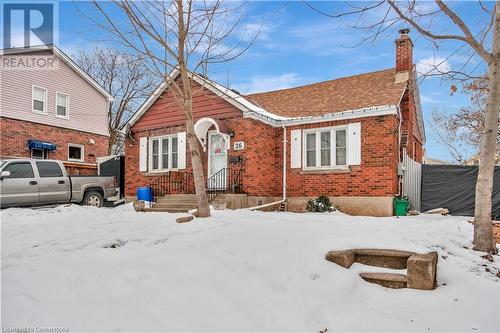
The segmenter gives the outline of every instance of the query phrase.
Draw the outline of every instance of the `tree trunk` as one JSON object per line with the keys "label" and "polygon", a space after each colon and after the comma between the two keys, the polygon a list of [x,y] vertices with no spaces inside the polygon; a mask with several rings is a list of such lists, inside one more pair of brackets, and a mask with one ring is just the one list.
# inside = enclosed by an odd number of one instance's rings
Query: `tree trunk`
{"label": "tree trunk", "polygon": [[210,217],[210,212],[206,192],[205,179],[203,171],[203,166],[198,142],[194,130],[192,93],[191,79],[190,79],[184,54],[185,48],[186,31],[184,25],[184,13],[182,0],[177,0],[178,20],[178,64],[182,82],[182,103],[186,121],[186,129],[187,139],[191,156],[197,205],[197,217]]}
{"label": "tree trunk", "polygon": [[494,161],[495,157],[496,138],[499,124],[498,125],[500,106],[500,4],[497,2],[495,9],[495,19],[493,35],[492,53],[493,57],[492,61],[488,65],[488,71],[489,87],[486,111],[484,122],[484,130],[482,138],[480,153],[479,169],[476,187],[474,224],[474,237],[473,242],[475,250],[487,252],[496,252],[496,246],[493,234],[493,229],[491,216],[492,204],[491,198],[493,187]]}

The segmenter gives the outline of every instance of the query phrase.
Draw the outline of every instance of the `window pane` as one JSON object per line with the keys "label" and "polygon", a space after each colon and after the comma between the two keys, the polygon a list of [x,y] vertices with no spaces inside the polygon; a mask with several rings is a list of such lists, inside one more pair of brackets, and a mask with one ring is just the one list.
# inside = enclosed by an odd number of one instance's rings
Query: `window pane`
{"label": "window pane", "polygon": [[63,106],[67,106],[67,95],[61,94],[57,94],[57,105]]}
{"label": "window pane", "polygon": [[316,135],[315,133],[311,133],[306,135],[306,166],[308,167],[312,167],[316,166]]}
{"label": "window pane", "polygon": [[155,140],[152,140],[152,151],[153,155],[158,154],[158,146],[159,142],[156,138]]}
{"label": "window pane", "polygon": [[67,107],[58,105],[57,108],[57,114],[61,116],[66,116],[66,108]]}
{"label": "window pane", "polygon": [[9,178],[33,178],[34,176],[33,170],[31,164],[27,162],[22,162],[20,163],[12,163],[7,166],[2,170],[5,171],[9,171],[11,174]]}
{"label": "window pane", "polygon": [[346,146],[346,131],[344,130],[339,130],[341,131],[336,131],[336,147],[339,148],[345,148]]}
{"label": "window pane", "polygon": [[330,148],[331,140],[331,132],[322,132],[321,135],[321,166],[330,166],[331,162],[330,163],[331,157],[331,152]]}
{"label": "window pane", "polygon": [[158,157],[159,151],[159,140],[157,139],[153,140],[152,141],[152,169],[159,169],[159,155]]}
{"label": "window pane", "polygon": [[306,154],[306,166],[308,167],[312,167],[316,166],[316,152],[315,150],[313,151],[307,151]]}
{"label": "window pane", "polygon": [[346,148],[337,148],[336,151],[336,165],[346,165]]}
{"label": "window pane", "polygon": [[163,140],[162,138],[162,169],[166,169],[169,167],[168,162],[168,158],[169,158],[168,154],[169,152],[169,148],[168,143],[169,145],[169,140],[168,138],[164,138]]}
{"label": "window pane", "polygon": [[33,98],[37,100],[44,101],[45,99],[45,91],[46,90],[35,87],[34,86],[33,93]]}
{"label": "window pane", "polygon": [[32,149],[32,158],[37,159],[44,159],[44,150],[40,149]]}
{"label": "window pane", "polygon": [[82,147],[74,146],[69,146],[68,149],[68,155],[69,159],[83,160],[82,159]]}
{"label": "window pane", "polygon": [[172,142],[172,152],[176,153],[178,150],[178,139],[177,137],[173,137],[171,138]]}
{"label": "window pane", "polygon": [[44,109],[44,108],[43,104],[45,104],[41,101],[35,100],[33,102],[33,109],[38,111],[42,111],[43,113]]}
{"label": "window pane", "polygon": [[53,162],[36,162],[40,177],[62,177],[63,175],[62,171],[60,167],[57,163]]}
{"label": "window pane", "polygon": [[306,150],[315,150],[316,146],[316,135],[315,133],[311,133],[306,135]]}
{"label": "window pane", "polygon": [[321,166],[329,166],[331,165],[330,158],[331,157],[330,150],[323,150],[322,148],[321,153]]}

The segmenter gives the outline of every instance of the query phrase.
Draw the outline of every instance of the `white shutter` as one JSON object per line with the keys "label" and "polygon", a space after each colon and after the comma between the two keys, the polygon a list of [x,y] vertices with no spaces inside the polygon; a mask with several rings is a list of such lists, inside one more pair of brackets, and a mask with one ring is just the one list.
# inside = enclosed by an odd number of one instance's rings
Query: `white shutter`
{"label": "white shutter", "polygon": [[300,129],[298,130],[292,130],[291,133],[291,168],[301,168],[301,151],[302,145],[301,140],[302,134]]}
{"label": "white shutter", "polygon": [[186,132],[179,132],[178,135],[178,169],[185,169],[186,167]]}
{"label": "white shutter", "polygon": [[147,170],[147,161],[148,151],[147,147],[148,137],[141,137],[139,143],[139,171],[142,172],[146,172]]}
{"label": "white shutter", "polygon": [[359,122],[357,123],[352,123],[348,125],[347,134],[347,141],[348,159],[347,161],[349,165],[361,165],[361,123]]}

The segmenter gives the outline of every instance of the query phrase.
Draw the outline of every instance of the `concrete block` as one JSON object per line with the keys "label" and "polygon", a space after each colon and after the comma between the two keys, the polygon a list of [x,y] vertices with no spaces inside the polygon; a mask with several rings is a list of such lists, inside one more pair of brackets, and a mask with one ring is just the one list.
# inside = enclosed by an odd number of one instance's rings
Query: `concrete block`
{"label": "concrete block", "polygon": [[325,259],[329,261],[333,262],[345,268],[349,268],[353,263],[355,259],[355,255],[354,251],[350,250],[346,250],[348,251],[329,251],[326,256]]}
{"label": "concrete block", "polygon": [[408,258],[407,273],[407,280],[408,288],[424,290],[430,290],[435,289],[437,284],[436,280],[437,276],[437,263],[438,257],[437,252],[433,252],[426,254],[414,254]]}

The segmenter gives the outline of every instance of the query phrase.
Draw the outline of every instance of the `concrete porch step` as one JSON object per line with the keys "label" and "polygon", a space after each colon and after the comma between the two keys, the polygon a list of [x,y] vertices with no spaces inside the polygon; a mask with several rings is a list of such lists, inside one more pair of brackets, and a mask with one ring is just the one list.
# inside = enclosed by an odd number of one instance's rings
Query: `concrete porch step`
{"label": "concrete porch step", "polygon": [[177,208],[173,207],[174,208],[155,207],[150,207],[152,208],[144,208],[144,211],[147,212],[160,212],[179,213],[187,213],[187,212],[192,209],[181,208]]}
{"label": "concrete porch step", "polygon": [[378,284],[385,287],[390,288],[396,289],[407,288],[407,279],[406,275],[393,273],[360,273],[359,276],[366,281],[372,283]]}

